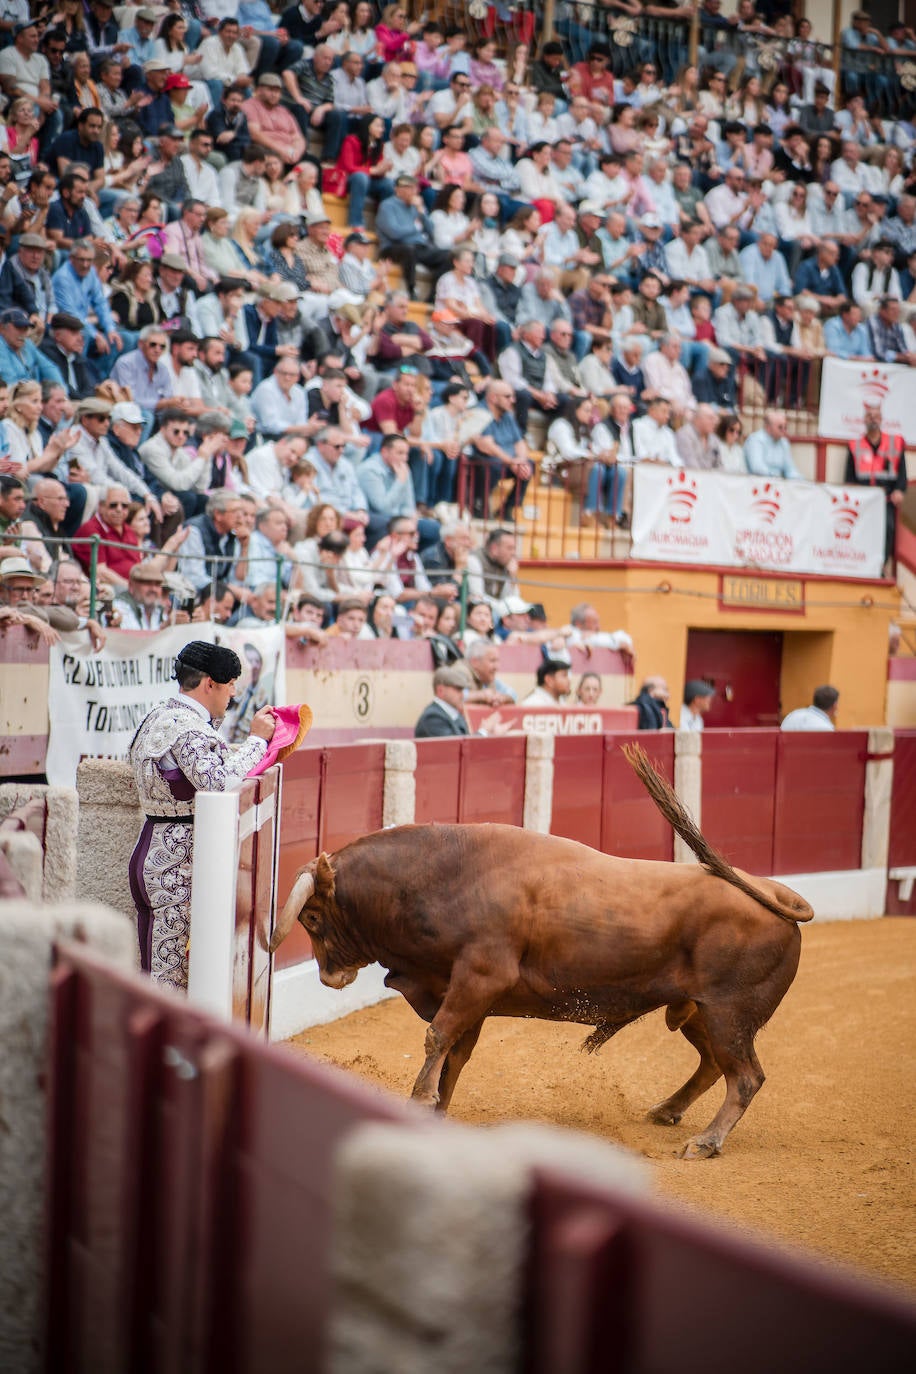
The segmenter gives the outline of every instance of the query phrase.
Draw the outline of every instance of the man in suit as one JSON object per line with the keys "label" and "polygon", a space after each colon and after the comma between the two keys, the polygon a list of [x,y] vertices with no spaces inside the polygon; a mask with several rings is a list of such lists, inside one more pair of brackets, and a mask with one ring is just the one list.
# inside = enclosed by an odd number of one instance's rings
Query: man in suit
{"label": "man in suit", "polygon": [[466,736],[470,733],[463,713],[464,691],[467,684],[466,675],[457,667],[437,668],[433,675],[434,700],[424,709],[415,726],[415,738]]}

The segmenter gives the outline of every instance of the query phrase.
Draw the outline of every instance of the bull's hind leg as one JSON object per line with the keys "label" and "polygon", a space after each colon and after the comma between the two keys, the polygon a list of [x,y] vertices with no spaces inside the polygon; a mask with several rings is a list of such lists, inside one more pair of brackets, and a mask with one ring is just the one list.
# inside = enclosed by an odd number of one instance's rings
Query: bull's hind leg
{"label": "bull's hind leg", "polygon": [[475,1047],[483,1026],[483,1019],[461,1036],[449,1052],[442,1069],[439,1081],[437,1110],[444,1113],[448,1108],[459,1076]]}
{"label": "bull's hind leg", "polygon": [[[491,962],[492,950],[466,951],[453,968],[448,988],[440,1006],[428,1028],[425,1039],[426,1059],[412,1090],[412,1099],[432,1107],[439,1104],[439,1085],[446,1059],[465,1034],[481,1023],[499,997],[516,984],[518,976],[518,964],[494,966]],[[473,1047],[472,1042],[459,1067],[463,1067]]]}
{"label": "bull's hind leg", "polygon": [[723,1075],[715,1056],[707,1032],[695,1003],[690,1003],[691,1010],[684,1021],[679,1024],[679,1008],[669,1007],[666,1016],[667,1023],[670,1029],[678,1029],[700,1054],[700,1063],[695,1072],[679,1090],[650,1109],[647,1115],[649,1120],[662,1125],[677,1125],[684,1112]]}
{"label": "bull's hind leg", "polygon": [[746,1012],[733,1013],[727,1010],[702,1007],[699,1013],[708,1033],[710,1048],[726,1080],[726,1095],[722,1106],[705,1131],[687,1141],[680,1154],[686,1159],[708,1158],[719,1153],[727,1136],[741,1118],[766,1078],[754,1051],[754,1039],[759,1025],[748,1022]]}

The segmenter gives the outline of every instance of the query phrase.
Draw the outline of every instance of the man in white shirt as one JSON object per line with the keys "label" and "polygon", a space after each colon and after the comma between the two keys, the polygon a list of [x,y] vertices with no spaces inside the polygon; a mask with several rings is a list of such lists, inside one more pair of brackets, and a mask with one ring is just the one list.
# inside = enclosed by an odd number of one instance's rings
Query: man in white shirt
{"label": "man in white shirt", "polygon": [[704,730],[704,716],[710,709],[715,692],[709,684],[701,680],[689,680],[685,683],[684,694],[684,702],[681,712],[678,728],[683,731],[698,732]]}
{"label": "man in white shirt", "polygon": [[830,685],[819,686],[814,692],[811,706],[791,711],[783,720],[780,727],[782,731],[796,732],[803,731],[834,731],[839,697],[839,691]]}
{"label": "man in white shirt", "polygon": [[634,455],[636,461],[652,461],[680,468],[683,463],[677,451],[675,436],[669,424],[671,409],[669,401],[662,397],[656,397],[648,403],[647,413],[632,423]]}
{"label": "man in white shirt", "polygon": [[547,659],[537,668],[537,686],[520,703],[528,706],[561,706],[570,692],[569,663],[559,659]]}
{"label": "man in white shirt", "polygon": [[194,367],[198,354],[199,339],[189,330],[179,329],[168,334],[169,348],[162,362],[172,381],[172,394],[168,399],[168,405],[181,409],[187,416],[196,417],[209,407],[203,396],[200,378]]}
{"label": "man in white shirt", "polygon": [[707,252],[701,241],[704,234],[704,228],[700,221],[690,221],[683,227],[680,237],[671,240],[664,249],[668,273],[672,280],[682,280],[692,288],[712,293],[716,287]]}
{"label": "man in white shirt", "polygon": [[273,442],[266,442],[250,450],[246,455],[250,487],[257,497],[271,504],[277,504],[287,482],[290,468],[305,455],[308,445],[303,437],[281,438]]}
{"label": "man in white shirt", "polygon": [[464,134],[472,131],[474,111],[470,79],[466,72],[452,72],[447,89],[438,91],[433,95],[427,107],[429,116],[440,131],[451,126],[459,126]]}
{"label": "man in white shirt", "polygon": [[[199,72],[205,81],[218,83],[220,87],[237,84],[249,87],[253,84],[248,57],[239,40],[242,35],[237,17],[229,16],[220,21],[216,34],[202,41],[198,50],[201,57]],[[214,94],[216,104],[222,93],[221,89]],[[212,13],[212,3],[207,8],[207,14]]]}
{"label": "man in white shirt", "polygon": [[682,419],[696,409],[696,399],[693,393],[689,375],[680,360],[681,350],[681,341],[677,333],[669,333],[662,337],[657,351],[648,354],[643,364],[643,370],[647,391],[653,392],[668,401],[675,416]]}
{"label": "man in white shirt", "polygon": [[214,142],[210,130],[206,128],[197,128],[190,133],[188,153],[181,155],[180,160],[191,196],[205,203],[209,208],[221,204],[219,179],[215,168],[206,160],[213,150]]}
{"label": "man in white shirt", "polygon": [[299,383],[300,367],[296,359],[291,357],[282,357],[278,362],[271,376],[260,382],[252,394],[251,402],[259,431],[269,438],[277,439],[285,435],[310,437],[313,431],[321,426],[317,423],[309,424],[308,409],[304,389]]}
{"label": "man in white shirt", "polygon": [[718,231],[731,223],[742,229],[748,229],[755,213],[755,207],[751,204],[745,187],[747,178],[742,167],[733,166],[728,169],[723,183],[713,188],[705,197],[705,206],[714,225]]}
{"label": "man in white shirt", "polygon": [[38,21],[33,18],[15,26],[13,44],[0,51],[0,85],[7,96],[26,95],[39,102],[51,102],[50,69],[46,58],[38,52],[39,34]]}
{"label": "man in white shirt", "polygon": [[346,52],[341,59],[340,66],[332,70],[331,75],[336,105],[347,112],[348,116],[360,116],[372,113],[372,108],[369,102],[366,83],[362,75],[363,63],[360,53]]}
{"label": "man in white shirt", "polygon": [[850,203],[860,191],[869,190],[869,180],[866,167],[861,163],[861,148],[857,142],[850,140],[842,144],[842,155],[831,164],[830,177]]}

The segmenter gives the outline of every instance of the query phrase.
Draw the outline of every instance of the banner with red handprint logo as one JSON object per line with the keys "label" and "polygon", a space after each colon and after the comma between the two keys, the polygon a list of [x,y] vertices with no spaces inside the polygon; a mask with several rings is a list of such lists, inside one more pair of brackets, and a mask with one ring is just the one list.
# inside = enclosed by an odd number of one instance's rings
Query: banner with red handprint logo
{"label": "banner with red handprint logo", "polygon": [[678,469],[643,462],[634,469],[633,528],[633,558],[693,565],[709,565],[864,578],[880,577],[883,559],[885,498],[881,490]]}
{"label": "banner with red handprint logo", "polygon": [[904,365],[883,363],[872,360],[849,361],[828,356],[823,364],[818,423],[818,434],[829,439],[851,439],[860,437],[864,431],[865,406],[880,408],[882,428],[889,433],[902,434],[907,445],[916,444],[916,388],[913,368]]}

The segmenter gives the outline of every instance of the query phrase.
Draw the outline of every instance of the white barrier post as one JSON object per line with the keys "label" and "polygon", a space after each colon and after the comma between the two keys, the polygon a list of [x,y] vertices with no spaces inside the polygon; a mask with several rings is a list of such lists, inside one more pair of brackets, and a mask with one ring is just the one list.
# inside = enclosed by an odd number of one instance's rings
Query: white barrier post
{"label": "white barrier post", "polygon": [[[699,828],[701,824],[702,771],[702,734],[686,731],[676,731],[675,739],[674,786],[680,799]],[[675,863],[698,863],[697,858],[685,841],[675,833],[673,855]]]}
{"label": "white barrier post", "polygon": [[237,790],[221,793],[198,792],[195,803],[194,846],[192,870],[191,935],[188,994],[189,1001],[226,1021],[232,1020],[232,990],[238,857],[239,799]]}

